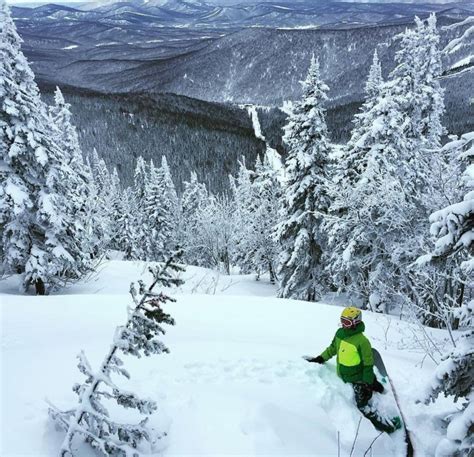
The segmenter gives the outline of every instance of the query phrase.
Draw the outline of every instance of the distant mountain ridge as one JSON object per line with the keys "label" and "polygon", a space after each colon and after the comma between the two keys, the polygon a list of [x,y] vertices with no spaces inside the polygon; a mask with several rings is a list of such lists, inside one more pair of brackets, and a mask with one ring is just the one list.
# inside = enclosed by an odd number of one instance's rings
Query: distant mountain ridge
{"label": "distant mountain ridge", "polygon": [[363,95],[363,88],[373,52],[377,48],[386,74],[391,70],[397,44],[393,37],[412,23],[415,14],[425,17],[432,11],[437,11],[443,48],[452,50],[444,54],[446,102],[454,110],[449,114],[460,123],[473,123],[468,94],[473,92],[473,65],[474,45],[469,18],[474,16],[474,4],[459,2],[442,5],[371,4],[303,1],[295,3],[281,2],[247,3],[234,7],[219,7],[202,1],[174,0],[152,0],[148,3],[138,0],[103,5],[88,11],[54,5],[46,5],[35,9],[13,8],[13,14],[24,43],[24,49],[40,82],[83,88],[109,93],[172,93],[213,102],[247,103],[279,107],[286,100],[294,100],[301,95],[300,81],[306,72],[309,60],[313,53],[321,59],[323,77],[330,85],[330,106],[361,102]]}
{"label": "distant mountain ridge", "polygon": [[440,13],[462,16],[474,12],[473,3],[456,2],[445,4],[370,3],[332,2],[316,2],[309,0],[294,2],[288,0],[268,2],[254,1],[236,5],[222,5],[201,1],[179,0],[129,0],[121,2],[109,1],[86,4],[79,8],[50,4],[33,9],[29,8],[14,7],[15,18],[22,21],[31,20],[49,22],[63,18],[72,21],[96,21],[102,24],[121,26],[128,24],[139,23],[144,25],[207,28],[278,27],[286,27],[356,25],[379,23],[391,23],[411,19],[416,15],[426,15],[433,11]]}

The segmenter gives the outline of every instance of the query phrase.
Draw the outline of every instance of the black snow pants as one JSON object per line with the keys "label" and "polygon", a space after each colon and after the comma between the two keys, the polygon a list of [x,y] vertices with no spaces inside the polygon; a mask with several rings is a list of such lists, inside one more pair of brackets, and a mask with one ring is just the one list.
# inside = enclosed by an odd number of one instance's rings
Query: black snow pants
{"label": "black snow pants", "polygon": [[385,418],[377,412],[375,408],[369,404],[370,399],[372,398],[373,392],[369,384],[357,383],[352,384],[355,396],[355,400],[358,408],[361,412],[374,426],[377,430],[388,433],[392,433],[399,428],[399,424],[397,422],[397,418]]}

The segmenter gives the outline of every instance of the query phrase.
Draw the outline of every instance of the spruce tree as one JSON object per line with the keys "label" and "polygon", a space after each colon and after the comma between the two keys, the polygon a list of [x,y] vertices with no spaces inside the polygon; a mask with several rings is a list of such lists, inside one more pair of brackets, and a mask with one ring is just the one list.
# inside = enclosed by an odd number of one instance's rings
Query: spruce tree
{"label": "spruce tree", "polygon": [[70,105],[66,102],[60,89],[56,88],[54,105],[49,108],[50,115],[55,141],[61,149],[64,159],[73,172],[63,178],[64,193],[68,198],[70,205],[66,208],[69,212],[69,216],[75,220],[76,232],[75,237],[80,241],[83,251],[92,256],[99,256],[99,250],[103,248],[101,241],[102,233],[98,228],[100,224],[98,220],[100,216],[100,211],[96,211],[96,205],[93,200],[94,194],[92,179],[92,173],[89,166],[85,163],[80,146],[77,132],[71,121],[72,117],[70,110]]}
{"label": "spruce tree", "polygon": [[179,244],[183,247],[185,262],[192,265],[204,265],[200,254],[200,246],[196,244],[198,233],[198,214],[206,203],[208,196],[207,188],[204,184],[199,182],[196,173],[192,171],[190,181],[184,182],[184,187],[181,199],[181,219],[179,235]]}
{"label": "spruce tree", "polygon": [[175,300],[163,293],[154,290],[157,285],[165,288],[182,285],[183,281],[176,277],[174,273],[184,271],[171,257],[164,265],[158,265],[149,269],[153,279],[149,288],[140,280],[137,287],[132,283],[130,290],[134,304],[128,308],[128,318],[125,325],[117,327],[113,342],[98,371],[94,371],[84,353],[80,352],[78,368],[86,378],[84,382],[73,385],[73,390],[79,397],[79,403],[76,408],[68,411],[62,411],[50,404],[49,413],[51,417],[66,433],[61,449],[61,457],[70,457],[80,455],[76,451],[77,439],[81,437],[93,448],[108,456],[138,456],[145,443],[152,452],[157,440],[163,436],[156,433],[148,424],[148,417],[136,424],[131,424],[113,420],[106,403],[112,401],[123,407],[136,409],[142,415],[148,416],[157,410],[156,402],[150,399],[140,398],[133,392],[124,389],[113,380],[114,376],[130,377],[119,354],[130,355],[139,357],[170,352],[159,339],[160,335],[166,334],[162,324],[175,325],[172,317],[163,310],[162,305]]}
{"label": "spruce tree", "polygon": [[431,228],[431,233],[437,238],[435,248],[432,256],[436,259],[441,259],[455,255],[463,256],[463,268],[467,271],[474,271],[474,132],[470,132],[462,136],[459,140],[455,140],[453,145],[458,153],[460,162],[465,164],[465,169],[460,183],[458,184],[464,193],[462,201],[455,203],[435,212],[430,216]]}
{"label": "spruce tree", "polygon": [[42,101],[32,72],[20,48],[21,40],[18,35],[6,4],[0,3],[0,149],[4,179],[0,184],[0,224],[3,228],[2,240],[3,248],[3,264],[6,271],[22,274],[22,282],[25,289],[34,284],[38,295],[72,280],[78,279],[90,269],[88,255],[82,251],[80,229],[72,215],[71,205],[64,186],[66,180],[75,179],[75,174],[58,144],[54,129],[49,126],[49,119],[46,107]]}
{"label": "spruce tree", "polygon": [[150,235],[150,228],[148,225],[147,216],[145,208],[147,197],[147,191],[149,184],[150,169],[143,158],[139,155],[135,168],[133,186],[133,198],[129,201],[135,205],[133,209],[135,228],[134,233],[135,239],[134,248],[132,251],[135,260],[146,260],[147,258],[148,239]]}
{"label": "spruce tree", "polygon": [[441,120],[444,112],[444,91],[440,85],[439,78],[442,72],[441,54],[439,48],[439,36],[436,26],[436,17],[433,12],[426,22],[415,16],[415,28],[407,30],[399,36],[400,48],[395,57],[397,65],[391,74],[391,79],[397,82],[393,85],[393,95],[397,97],[402,109],[407,115],[407,121],[405,125],[405,135],[411,141],[414,148],[439,146],[441,137],[444,132]]}
{"label": "spruce tree", "polygon": [[158,180],[162,188],[161,208],[165,217],[160,227],[161,235],[165,241],[164,246],[164,253],[165,257],[175,250],[176,250],[178,242],[177,229],[180,225],[180,219],[181,219],[179,202],[176,190],[172,177],[170,169],[168,165],[166,157],[162,156],[161,165],[157,173]]}
{"label": "spruce tree", "polygon": [[277,232],[282,251],[280,258],[278,271],[280,284],[278,296],[309,300],[319,299],[324,279],[322,260],[326,242],[321,228],[323,219],[329,207],[329,201],[327,185],[330,148],[323,104],[327,99],[328,86],[321,80],[318,62],[313,56],[307,77],[302,83],[303,93],[302,99],[294,104],[285,127],[284,143],[289,147],[285,165],[286,186],[282,202],[282,222],[278,225]]}
{"label": "spruce tree", "polygon": [[[454,455],[466,457],[472,455],[473,443],[474,399],[474,386],[472,382],[474,376],[474,299],[455,307],[451,311],[458,321],[463,333],[452,350],[445,355],[444,359],[437,368],[429,386],[427,401],[433,401],[442,393],[447,396],[452,395],[456,401],[461,400],[461,409],[448,418],[446,437],[437,445],[436,456]],[[465,283],[468,290],[474,290],[473,272],[474,267],[474,132],[464,135],[455,143],[460,155],[460,160],[465,163],[465,171],[460,185],[464,195],[462,201],[450,205],[433,213],[430,218],[432,234],[436,240],[433,253],[427,258],[443,269],[451,257],[460,257],[461,267],[465,274]]]}
{"label": "spruce tree", "polygon": [[[234,218],[234,222],[236,228],[233,239],[233,261],[240,269],[241,273],[247,274],[255,271],[252,254],[255,247],[252,242],[252,236],[254,232],[255,212],[258,205],[257,198],[252,188],[252,181],[254,174],[251,170],[247,169],[244,158],[242,158],[236,178],[230,176],[231,187],[235,211]],[[257,164],[260,164],[260,158],[257,158]]]}
{"label": "spruce tree", "polygon": [[125,260],[139,260],[142,252],[142,247],[137,244],[141,241],[138,234],[140,228],[137,222],[137,207],[134,194],[131,188],[127,188],[120,193],[120,199],[117,203],[117,223],[115,243],[116,249],[123,252]]}
{"label": "spruce tree", "polygon": [[258,275],[268,272],[272,283],[276,282],[276,266],[278,251],[278,245],[274,236],[274,232],[275,228],[279,222],[279,206],[282,195],[282,188],[279,179],[279,171],[274,169],[267,154],[265,154],[262,162],[257,161],[252,187],[255,202],[254,207],[254,214],[252,226],[251,241],[248,252],[252,252],[251,257],[254,268]]}
{"label": "spruce tree", "polygon": [[414,260],[411,256],[419,250],[417,233],[413,229],[420,226],[424,211],[420,211],[420,198],[415,179],[417,171],[411,160],[410,142],[405,135],[404,128],[406,116],[397,98],[393,96],[393,80],[384,84],[379,95],[365,116],[373,121],[364,125],[364,130],[357,147],[364,151],[363,159],[364,165],[353,184],[343,188],[343,192],[336,202],[339,215],[334,210],[329,225],[331,253],[330,268],[340,285],[345,287],[353,298],[361,300],[364,307],[370,303],[373,308],[384,310],[388,303],[394,304],[392,289],[403,288],[401,275],[401,271]]}
{"label": "spruce tree", "polygon": [[370,129],[374,121],[374,113],[373,108],[377,101],[382,89],[383,83],[380,60],[379,62],[377,51],[374,52],[373,60],[365,87],[365,100],[361,108],[360,113],[356,114],[354,120],[354,127],[351,133],[351,137],[348,143],[343,149],[343,154],[341,159],[338,163],[335,173],[335,181],[334,188],[332,192],[335,198],[340,201],[333,205],[335,209],[341,202],[345,194],[349,193],[352,186],[366,167],[366,155],[369,148],[365,139],[366,131]]}
{"label": "spruce tree", "polygon": [[146,229],[145,238],[145,260],[162,260],[165,255],[167,240],[168,242],[169,234],[172,228],[177,229],[170,224],[170,216],[165,201],[166,199],[163,181],[160,176],[159,171],[154,165],[152,160],[149,167],[149,174],[144,199],[142,204],[143,212],[143,225]]}
{"label": "spruce tree", "polygon": [[216,268],[230,275],[231,261],[233,255],[235,227],[234,218],[235,208],[232,200],[225,196],[218,196],[210,195],[205,202],[199,209],[196,215],[196,228],[194,240],[194,251],[204,266],[212,268]]}

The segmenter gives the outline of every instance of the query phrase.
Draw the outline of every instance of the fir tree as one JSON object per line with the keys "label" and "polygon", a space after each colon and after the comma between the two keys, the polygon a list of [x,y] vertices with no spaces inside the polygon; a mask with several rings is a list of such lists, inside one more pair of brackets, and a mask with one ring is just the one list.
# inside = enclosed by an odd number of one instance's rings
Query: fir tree
{"label": "fir tree", "polygon": [[279,206],[282,196],[282,190],[279,178],[279,171],[274,169],[267,154],[265,154],[263,161],[256,164],[255,177],[252,184],[253,192],[256,198],[255,213],[253,228],[252,245],[254,246],[253,259],[254,267],[258,275],[268,271],[272,283],[276,282],[276,266],[278,251],[278,245],[275,240],[274,233],[275,228],[279,222]]}
{"label": "fir tree", "polygon": [[160,260],[165,256],[166,246],[171,228],[169,211],[165,201],[166,199],[163,180],[160,176],[159,170],[155,168],[154,163],[151,162],[149,168],[149,175],[143,203],[143,219],[146,230],[145,238],[146,242],[145,249],[146,253],[144,257],[148,260]]}
{"label": "fir tree", "polygon": [[173,299],[161,292],[157,294],[154,290],[157,285],[164,288],[181,285],[183,281],[173,276],[173,272],[184,271],[172,258],[163,265],[150,268],[153,279],[148,289],[140,280],[138,291],[133,283],[130,290],[134,303],[128,310],[128,318],[126,324],[117,328],[113,342],[98,371],[94,372],[83,351],[79,356],[79,369],[87,378],[82,384],[75,384],[73,389],[79,397],[79,404],[77,408],[63,412],[50,404],[49,415],[67,433],[61,448],[61,457],[78,455],[74,449],[75,439],[80,436],[95,449],[100,451],[105,455],[115,455],[119,456],[138,455],[137,448],[142,447],[144,443],[148,443],[150,450],[159,438],[147,424],[147,418],[137,424],[126,424],[114,421],[103,401],[115,401],[119,406],[136,409],[143,415],[151,415],[158,407],[153,400],[140,398],[134,393],[118,386],[113,379],[113,374],[130,378],[119,353],[138,357],[169,352],[168,348],[157,338],[165,332],[163,324],[174,325],[174,321],[169,314],[163,311],[162,306]]}
{"label": "fir tree", "polygon": [[125,260],[133,260],[140,259],[141,247],[136,244],[140,241],[140,239],[137,233],[140,228],[137,223],[137,206],[135,200],[135,196],[131,188],[128,188],[120,193],[120,199],[117,203],[117,233],[115,241],[116,249],[123,252]]}
{"label": "fir tree", "polygon": [[341,284],[346,284],[353,297],[361,299],[365,306],[371,301],[373,307],[383,309],[385,302],[393,302],[386,297],[388,293],[387,287],[395,286],[401,268],[410,263],[407,253],[414,249],[409,243],[416,243],[416,238],[412,237],[413,226],[417,224],[419,210],[418,203],[418,191],[414,186],[414,175],[416,171],[411,168],[409,158],[409,148],[403,130],[405,116],[397,100],[391,93],[390,82],[384,88],[371,110],[367,114],[374,122],[365,126],[365,131],[359,144],[365,151],[364,168],[354,185],[348,186],[338,203],[338,208],[346,208],[341,215],[330,222],[331,270]]}
{"label": "fir tree", "polygon": [[[231,187],[235,211],[234,216],[234,221],[236,228],[233,239],[234,250],[233,261],[240,269],[241,273],[247,274],[255,271],[252,254],[249,250],[253,251],[255,247],[252,243],[252,236],[254,232],[255,214],[255,210],[258,205],[255,194],[252,188],[252,180],[253,172],[246,167],[244,157],[239,166],[239,170],[236,178],[230,177]],[[257,165],[261,162],[257,157]]]}
{"label": "fir tree", "polygon": [[283,248],[278,269],[280,283],[279,296],[310,300],[316,300],[320,295],[321,287],[324,282],[322,258],[325,241],[321,227],[323,218],[329,208],[329,200],[327,191],[329,142],[323,105],[327,98],[328,86],[320,79],[319,64],[313,57],[307,77],[302,84],[303,90],[302,100],[295,103],[290,114],[285,130],[284,141],[289,148],[285,166],[286,186],[283,199],[282,220],[277,229],[277,235]]}
{"label": "fir tree", "polygon": [[70,105],[65,100],[59,88],[57,88],[55,94],[55,103],[49,110],[51,121],[54,128],[55,141],[61,149],[64,159],[73,172],[63,178],[64,194],[68,196],[69,204],[69,216],[75,220],[76,232],[75,236],[80,239],[81,245],[84,252],[92,256],[97,257],[104,246],[102,243],[103,233],[100,229],[100,211],[93,200],[96,196],[94,192],[90,167],[86,164],[83,158],[76,129],[71,122]]}
{"label": "fir tree", "polygon": [[432,255],[436,259],[448,257],[454,255],[459,255],[463,256],[463,268],[467,271],[474,271],[474,131],[463,136],[458,140],[454,141],[455,150],[459,152],[459,158],[461,162],[466,164],[460,187],[464,190],[464,196],[461,202],[455,203],[435,212],[430,216],[431,228],[431,232],[437,239],[434,251]]}
{"label": "fir tree", "polygon": [[[474,405],[474,386],[472,382],[474,375],[474,299],[451,310],[459,323],[459,327],[465,331],[437,368],[427,395],[427,401],[433,401],[442,393],[454,396],[455,401],[462,400],[461,410],[449,417],[446,437],[437,445],[436,456],[472,456],[473,443]],[[474,132],[462,136],[456,143],[456,148],[460,154],[460,158],[466,165],[461,185],[464,195],[463,201],[448,206],[432,214],[430,218],[432,235],[436,238],[435,250],[426,260],[434,261],[438,268],[444,268],[450,257],[460,257],[461,266],[466,275],[466,285],[471,291],[474,287],[473,274],[474,268]]]}
{"label": "fir tree", "polygon": [[395,57],[397,64],[390,77],[396,82],[393,86],[393,95],[397,97],[402,109],[407,115],[407,121],[405,125],[405,135],[411,141],[414,148],[439,146],[441,137],[444,131],[441,121],[444,111],[444,91],[440,85],[439,78],[442,72],[441,55],[439,48],[439,35],[436,28],[436,16],[432,14],[426,22],[415,17],[415,28],[407,30],[399,36],[401,46]]}
{"label": "fir tree", "polygon": [[134,239],[135,237],[134,248],[129,252],[133,253],[133,258],[136,260],[146,260],[147,258],[148,239],[150,236],[150,228],[148,224],[145,208],[147,197],[147,193],[149,182],[150,169],[143,158],[139,156],[135,167],[133,187],[133,198],[128,201],[134,204],[133,211],[135,227],[134,232]]}
{"label": "fir tree", "polygon": [[276,265],[278,250],[278,245],[274,238],[274,230],[279,220],[279,210],[280,200],[282,196],[280,183],[278,179],[278,171],[273,168],[266,153],[262,162],[258,156],[255,167],[255,171],[248,170],[242,162],[237,179],[233,181],[233,187],[235,211],[235,224],[234,259],[243,272],[257,272],[257,279],[264,273],[269,272],[271,283],[276,281]]}
{"label": "fir tree", "polygon": [[185,259],[188,264],[197,265],[203,265],[200,255],[200,248],[196,243],[198,235],[198,217],[199,213],[205,205],[208,197],[207,189],[205,185],[199,182],[196,173],[192,171],[190,181],[184,183],[183,193],[181,199],[181,222],[179,230],[179,244],[183,247]]}
{"label": "fir tree", "polygon": [[205,204],[201,206],[197,214],[196,221],[196,229],[195,236],[193,240],[195,248],[193,250],[204,265],[212,268],[216,268],[230,275],[231,261],[233,255],[235,227],[234,218],[235,208],[232,200],[224,196],[217,197],[210,195]]}
{"label": "fir tree", "polygon": [[17,33],[6,4],[2,1],[0,8],[0,149],[4,178],[0,185],[0,223],[3,227],[3,264],[6,271],[21,273],[23,278],[23,286],[27,288],[34,283],[37,294],[44,294],[48,289],[57,287],[67,281],[78,279],[89,270],[88,256],[82,249],[80,233],[82,229],[73,217],[69,196],[65,194],[65,181],[75,179],[74,171],[56,141],[54,129],[50,128],[46,107],[41,100],[33,75],[20,47],[21,41]]}
{"label": "fir tree", "polygon": [[164,240],[164,255],[166,256],[177,248],[178,241],[178,233],[177,229],[180,225],[180,206],[176,190],[168,164],[165,156],[162,156],[161,166],[158,170],[157,174],[158,180],[162,188],[162,195],[160,204],[163,214],[165,215],[159,228],[160,234]]}
{"label": "fir tree", "polygon": [[[361,112],[356,115],[354,121],[354,127],[351,133],[351,137],[348,143],[343,149],[343,155],[339,163],[335,173],[335,183],[333,187],[332,193],[336,199],[340,202],[340,198],[351,191],[352,186],[366,167],[366,154],[370,147],[370,143],[366,141],[366,131],[371,128],[374,121],[374,107],[381,93],[383,82],[380,63],[376,50],[374,53],[373,60],[365,87],[366,98],[361,108]],[[332,208],[337,209],[338,202]]]}

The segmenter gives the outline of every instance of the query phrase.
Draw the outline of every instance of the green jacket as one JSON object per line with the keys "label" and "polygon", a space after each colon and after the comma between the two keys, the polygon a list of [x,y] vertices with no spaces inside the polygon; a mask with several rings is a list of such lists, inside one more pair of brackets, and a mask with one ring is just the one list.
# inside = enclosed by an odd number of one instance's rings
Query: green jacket
{"label": "green jacket", "polygon": [[330,345],[320,356],[326,361],[336,355],[337,357],[337,372],[340,378],[345,382],[355,383],[360,382],[371,384],[374,382],[373,364],[374,364],[372,349],[369,341],[363,333],[365,326],[362,321],[353,329],[346,329],[342,328],[338,329]]}

